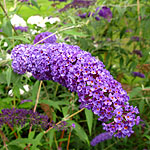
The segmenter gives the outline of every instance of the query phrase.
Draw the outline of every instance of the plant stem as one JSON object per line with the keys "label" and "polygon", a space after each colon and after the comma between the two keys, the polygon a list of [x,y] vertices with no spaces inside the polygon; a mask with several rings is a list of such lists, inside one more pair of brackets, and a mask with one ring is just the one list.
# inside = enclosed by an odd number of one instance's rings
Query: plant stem
{"label": "plant stem", "polygon": [[36,100],[35,105],[33,111],[34,113],[36,110],[39,99],[41,88],[41,84],[42,86],[43,81],[40,81],[40,83],[38,91]]}
{"label": "plant stem", "polygon": [[67,150],[69,150],[70,139],[71,135],[71,128],[69,133],[67,145]]}
{"label": "plant stem", "polygon": [[84,24],[80,24],[80,25],[68,27],[61,29],[58,31],[57,31],[50,35],[46,37],[39,41],[35,44],[33,45],[35,46],[43,41],[48,38],[60,32],[71,29],[80,27]]}
{"label": "plant stem", "polygon": [[4,8],[7,14],[7,12],[6,1],[4,0],[3,0],[4,6]]}
{"label": "plant stem", "polygon": [[[40,81],[40,83],[38,91],[36,100],[35,105],[33,111],[34,112],[36,112],[36,110],[39,99],[41,87],[43,81]],[[30,133],[32,129],[32,125],[31,125],[29,130],[29,134]]]}
{"label": "plant stem", "polygon": [[[1,2],[0,1],[0,6],[2,9],[6,17],[10,20],[10,19],[6,11]],[[18,35],[13,25],[11,24],[12,27],[16,35]]]}
{"label": "plant stem", "polygon": [[6,143],[7,142],[9,142],[7,138],[4,133],[3,133],[1,129],[0,128],[0,133],[2,140],[4,144],[5,149],[8,150]]}
{"label": "plant stem", "polygon": [[[58,122],[58,123],[55,124],[58,125],[62,122],[62,121],[67,120],[72,117],[84,110],[86,108],[83,108],[78,111],[67,117],[63,118],[63,120]],[[52,129],[54,127],[50,127],[49,129],[44,132],[45,133],[46,133]]]}

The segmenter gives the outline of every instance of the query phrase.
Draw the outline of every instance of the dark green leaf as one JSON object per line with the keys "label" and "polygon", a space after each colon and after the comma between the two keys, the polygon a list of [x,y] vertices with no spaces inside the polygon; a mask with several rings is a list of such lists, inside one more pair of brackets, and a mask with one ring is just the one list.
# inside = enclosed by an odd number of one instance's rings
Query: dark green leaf
{"label": "dark green leaf", "polygon": [[85,109],[85,113],[88,126],[90,135],[91,135],[92,128],[93,122],[93,114],[91,110]]}

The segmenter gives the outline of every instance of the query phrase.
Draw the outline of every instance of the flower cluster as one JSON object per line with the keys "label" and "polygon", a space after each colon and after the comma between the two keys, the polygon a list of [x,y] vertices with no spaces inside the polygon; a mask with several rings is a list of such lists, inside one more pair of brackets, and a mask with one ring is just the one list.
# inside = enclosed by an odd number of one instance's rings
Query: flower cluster
{"label": "flower cluster", "polygon": [[36,15],[34,16],[30,16],[27,21],[28,24],[35,25],[39,27],[44,28],[46,27],[46,23],[55,24],[53,23],[60,22],[60,19],[57,17],[48,17],[42,18],[44,17]]}
{"label": "flower cluster", "polygon": [[131,53],[138,55],[140,57],[144,56],[143,55],[141,50],[133,50],[133,52]]}
{"label": "flower cluster", "polygon": [[60,12],[65,11],[70,8],[75,8],[88,7],[96,2],[95,0],[73,0],[72,2],[66,5],[65,6],[65,7],[59,10]]}
{"label": "flower cluster", "polygon": [[131,40],[134,41],[139,42],[140,41],[140,37],[136,36],[131,37]]}
{"label": "flower cluster", "polygon": [[32,100],[26,99],[24,100],[23,100],[19,103],[22,104],[28,102],[32,102]]}
{"label": "flower cluster", "polygon": [[27,27],[17,26],[13,28],[16,30],[20,30],[22,32],[27,32],[28,31],[28,27],[26,26]]}
{"label": "flower cluster", "polygon": [[[16,73],[23,74],[27,71],[32,73],[33,77],[39,80],[52,80],[61,84],[67,88],[71,91],[77,92],[79,98],[79,102],[81,102],[81,107],[84,107],[93,111],[93,113],[99,116],[98,120],[103,121],[103,128],[107,131],[114,134],[114,136],[121,137],[130,136],[133,132],[132,127],[139,122],[140,117],[135,115],[139,113],[137,107],[130,106],[128,102],[129,98],[126,92],[122,88],[120,83],[114,80],[112,76],[108,70],[104,69],[104,64],[100,61],[94,57],[92,57],[90,53],[82,50],[77,46],[65,44],[66,43],[57,43],[53,44],[47,44],[32,46],[34,45],[24,45],[22,44],[15,47],[12,51],[12,60],[13,58],[12,67]],[[105,123],[109,121],[108,125]]]}
{"label": "flower cluster", "polygon": [[11,15],[11,20],[10,20],[12,25],[17,27],[18,26],[26,27],[27,25],[25,20],[21,17],[15,14],[12,16]]}
{"label": "flower cluster", "polygon": [[145,75],[139,72],[132,72],[133,76],[136,77],[145,78]]}
{"label": "flower cluster", "polygon": [[112,13],[110,9],[111,8],[109,8],[105,6],[103,6],[102,9],[100,9],[99,13],[98,11],[99,16],[100,16],[108,20],[109,21],[110,21],[112,17]]}
{"label": "flower cluster", "polygon": [[47,116],[40,114],[36,112],[31,111],[33,110],[22,109],[18,109],[12,108],[14,109],[10,109],[6,108],[8,109],[1,109],[2,113],[0,113],[0,126],[1,128],[4,124],[8,124],[13,127],[16,125],[21,125],[22,127],[26,124],[25,123],[29,122],[30,125],[39,125],[43,128],[47,128],[50,125],[48,121],[49,118]]}
{"label": "flower cluster", "polygon": [[53,2],[57,1],[62,2],[67,2],[67,0],[48,0],[51,1],[55,1]]}
{"label": "flower cluster", "polygon": [[56,125],[56,123],[52,121],[53,122],[49,122],[49,118],[45,115],[37,113],[38,112],[33,112],[32,110],[22,109],[18,109],[12,108],[14,109],[10,109],[6,108],[8,109],[2,109],[0,115],[0,127],[1,127],[5,124],[7,124],[11,126],[12,127],[19,125],[21,125],[22,128],[26,123],[29,123],[29,125],[38,126],[43,127],[41,128],[47,129],[48,127],[52,127],[57,130],[59,131],[60,130],[66,130],[71,127],[72,129],[72,125],[70,126],[68,126],[66,121],[62,121],[59,125]]}
{"label": "flower cluster", "polygon": [[97,144],[101,142],[112,138],[112,134],[109,132],[105,132],[103,133],[102,133],[95,137],[90,143],[92,146],[96,146]]}
{"label": "flower cluster", "polygon": [[[54,35],[51,34],[54,34],[50,32],[43,32],[37,35],[36,36],[34,40],[34,44],[38,43],[37,42],[41,41],[40,43],[56,43],[56,39],[57,40],[55,33]],[[45,39],[46,40],[40,41],[43,39],[47,37],[48,36],[50,36],[49,38]],[[51,37],[50,35],[52,35]]]}
{"label": "flower cluster", "polygon": [[105,6],[103,6],[100,10],[100,7],[96,8],[96,9],[95,13],[90,12],[87,14],[88,13],[79,14],[77,15],[81,18],[86,18],[91,16],[96,18],[95,19],[98,21],[100,20],[100,17],[102,17],[106,19],[110,22],[112,17],[112,13],[110,9],[111,8],[109,8]]}

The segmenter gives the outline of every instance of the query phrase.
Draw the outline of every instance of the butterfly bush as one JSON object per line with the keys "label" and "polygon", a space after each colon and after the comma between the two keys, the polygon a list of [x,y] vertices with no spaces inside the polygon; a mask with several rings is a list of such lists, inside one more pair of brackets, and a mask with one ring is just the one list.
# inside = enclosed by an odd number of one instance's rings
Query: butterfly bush
{"label": "butterfly bush", "polygon": [[50,127],[51,127],[59,131],[60,130],[67,130],[68,128],[72,128],[72,124],[71,126],[68,126],[66,121],[63,121],[58,125],[57,126],[55,122],[51,121],[50,123],[49,120],[48,116],[41,114],[37,112],[33,112],[32,110],[23,109],[19,109],[13,108],[12,109],[6,108],[7,109],[2,109],[0,115],[0,127],[1,127],[5,124],[7,124],[12,127],[16,126],[21,125],[21,127],[24,127],[26,123],[29,123],[29,125],[43,127],[41,128],[46,129]]}
{"label": "butterfly bush", "polygon": [[109,71],[104,68],[105,67],[103,63],[94,57],[88,52],[81,50],[80,47],[74,45],[70,45],[63,43],[57,43],[53,44],[47,44],[32,46],[34,45],[25,45],[21,44],[16,46],[12,51],[12,67],[14,71],[20,74],[23,74],[27,72],[31,72],[34,78],[38,80],[52,80],[59,83],[67,88],[71,91],[77,93],[79,97],[80,107],[82,108],[84,107],[92,110],[94,114],[98,115],[98,120],[103,122],[103,129],[117,137],[121,138],[122,137],[129,136],[135,131],[131,130],[134,125],[139,123],[140,117],[135,117],[139,112],[137,108],[129,105],[129,97],[126,91],[122,89],[121,84],[113,78]]}
{"label": "butterfly bush", "polygon": [[95,137],[90,143],[92,146],[96,146],[97,144],[101,142],[112,138],[112,134],[109,132],[105,132],[103,133],[102,133]]}
{"label": "butterfly bush", "polygon": [[143,73],[137,72],[132,72],[132,75],[135,77],[145,78],[145,75]]}
{"label": "butterfly bush", "polygon": [[26,26],[27,27],[17,26],[13,28],[16,30],[20,30],[22,32],[27,32],[28,31],[28,27]]}
{"label": "butterfly bush", "polygon": [[[40,41],[46,37],[49,36],[51,37],[48,38],[39,43],[55,43],[57,39],[55,34],[53,35],[52,34],[54,33],[48,32],[43,32],[37,35],[36,36],[34,40],[34,44]],[[50,36],[51,34],[52,36]]]}
{"label": "butterfly bush", "polygon": [[16,109],[14,108],[10,109],[6,108],[8,109],[2,109],[0,115],[0,126],[1,128],[4,124],[8,124],[13,127],[15,126],[13,125],[21,125],[23,127],[28,121],[30,125],[35,125],[33,126],[38,125],[42,127],[42,128],[46,128],[50,125],[48,119],[49,119],[46,115],[40,114],[36,112],[31,111],[33,110],[21,109]]}
{"label": "butterfly bush", "polygon": [[79,14],[77,15],[81,18],[85,18],[90,17],[90,16],[95,17],[96,20],[99,21],[100,21],[100,17],[102,17],[108,20],[108,22],[110,22],[112,18],[112,14],[111,9],[105,6],[101,7],[103,8],[98,7],[96,8],[95,13],[91,12],[90,11],[87,15],[87,13]]}

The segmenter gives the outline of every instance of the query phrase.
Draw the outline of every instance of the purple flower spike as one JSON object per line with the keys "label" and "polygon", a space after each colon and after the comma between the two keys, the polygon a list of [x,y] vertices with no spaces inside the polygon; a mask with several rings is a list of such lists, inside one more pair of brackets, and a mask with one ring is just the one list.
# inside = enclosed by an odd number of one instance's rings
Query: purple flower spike
{"label": "purple flower spike", "polygon": [[99,16],[100,16],[106,19],[110,22],[112,17],[112,13],[110,9],[111,8],[109,8],[105,6],[103,6],[102,9],[100,9],[99,13],[98,11]]}
{"label": "purple flower spike", "polygon": [[[36,36],[34,40],[34,44],[35,44],[41,40],[47,37],[48,36],[49,36],[54,33],[48,32],[43,32],[37,35]],[[48,38],[41,42],[42,43],[56,43],[57,40],[56,35],[52,35],[52,36]]]}
{"label": "purple flower spike", "polygon": [[[32,73],[33,77],[39,80],[52,80],[59,83],[67,88],[73,92],[77,92],[79,98],[79,102],[81,102],[81,108],[84,107],[93,111],[93,113],[99,116],[98,120],[103,121],[103,129],[120,138],[122,137],[129,136],[133,133],[132,128],[135,124],[138,124],[140,118],[135,115],[139,113],[137,107],[129,106],[129,97],[126,91],[123,90],[121,84],[113,78],[109,71],[104,68],[105,67],[103,63],[94,57],[92,57],[90,53],[82,50],[77,46],[65,44],[66,43],[57,43],[53,44],[45,44],[41,45],[39,44],[35,46],[22,44],[15,47],[12,51],[12,67],[14,71],[20,74],[24,74],[26,71]],[[107,124],[107,120],[109,123]]]}
{"label": "purple flower spike", "polygon": [[136,36],[135,36],[131,37],[132,42],[133,41],[138,41],[136,42],[140,41],[140,37]]}
{"label": "purple flower spike", "polygon": [[88,17],[93,16],[96,14],[92,12],[89,12],[88,15]]}
{"label": "purple flower spike", "polygon": [[17,1],[24,2],[28,2],[30,0],[19,0]]}
{"label": "purple flower spike", "polygon": [[20,30],[22,32],[27,32],[28,31],[28,27],[26,27],[18,26],[13,28],[16,30]]}
{"label": "purple flower spike", "polygon": [[102,133],[97,136],[92,140],[90,144],[92,145],[90,146],[95,146],[99,143],[106,140],[111,139],[112,139],[112,134],[109,132],[106,132]]}
{"label": "purple flower spike", "polygon": [[96,16],[95,19],[98,21],[100,21],[100,17]]}
{"label": "purple flower spike", "polygon": [[136,77],[145,78],[145,75],[139,72],[132,72],[133,76]]}
{"label": "purple flower spike", "polygon": [[57,130],[67,130],[65,129],[69,128],[66,121],[62,121],[59,125],[56,125],[56,123],[52,121],[50,124],[48,116],[41,114],[37,112],[33,112],[32,110],[22,109],[16,109],[14,108],[10,109],[6,108],[8,109],[1,109],[2,113],[0,113],[0,126],[1,128],[4,124],[8,124],[13,127],[16,126],[21,125],[22,128],[26,123],[29,123],[29,125],[38,126],[42,127],[42,128],[46,129],[50,127],[52,127]]}
{"label": "purple flower spike", "polygon": [[49,124],[50,125],[48,120],[49,118],[47,116],[40,114],[36,112],[31,111],[33,110],[22,109],[18,109],[12,108],[14,109],[10,109],[6,108],[8,109],[1,109],[2,113],[0,113],[0,126],[1,128],[4,124],[8,124],[12,126],[12,127],[16,125],[21,125],[22,127],[26,124],[25,123],[29,122],[30,125],[38,126],[38,125],[44,128],[48,128]]}
{"label": "purple flower spike", "polygon": [[88,13],[84,13],[83,14],[79,14],[77,15],[81,18],[86,18],[87,14]]}
{"label": "purple flower spike", "polygon": [[143,56],[142,51],[138,50],[133,50],[133,54],[136,54],[141,57]]}
{"label": "purple flower spike", "polygon": [[19,103],[22,104],[28,102],[32,102],[32,100],[29,100],[25,99],[27,100],[23,100]]}

